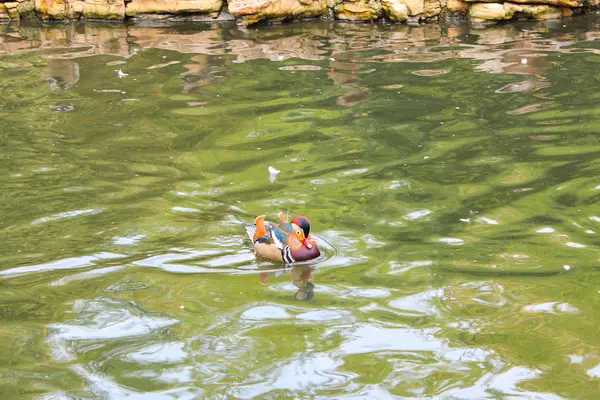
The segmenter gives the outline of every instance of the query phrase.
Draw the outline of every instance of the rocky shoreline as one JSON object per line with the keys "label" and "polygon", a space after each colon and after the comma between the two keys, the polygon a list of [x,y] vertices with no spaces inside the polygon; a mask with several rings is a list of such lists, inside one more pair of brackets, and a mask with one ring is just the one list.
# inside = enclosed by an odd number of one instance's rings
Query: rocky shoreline
{"label": "rocky shoreline", "polygon": [[39,19],[45,21],[92,20],[124,21],[129,20],[236,20],[239,25],[247,26],[263,21],[279,22],[300,19],[316,18],[360,22],[383,20],[401,23],[415,23],[457,19],[468,20],[475,24],[491,24],[505,20],[534,19],[538,20],[557,19],[587,12],[593,12],[600,7],[600,0],[513,0],[509,2],[480,0],[476,1],[470,0],[10,0],[0,0],[0,20]]}

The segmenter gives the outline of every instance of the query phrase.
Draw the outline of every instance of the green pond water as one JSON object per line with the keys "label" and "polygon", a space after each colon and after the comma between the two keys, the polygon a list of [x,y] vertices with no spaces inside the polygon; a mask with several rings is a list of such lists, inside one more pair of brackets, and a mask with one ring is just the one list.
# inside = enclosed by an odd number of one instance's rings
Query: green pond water
{"label": "green pond water", "polygon": [[[593,19],[505,25],[479,30],[464,25],[444,27],[309,22],[242,30],[231,24],[133,25],[110,24],[0,25],[0,394],[2,399],[360,399],[596,399],[600,390],[600,135],[600,23]],[[309,216],[324,254],[320,260],[292,268],[256,259],[242,226],[262,213],[275,220],[279,211]],[[271,177],[269,166],[282,171]]]}

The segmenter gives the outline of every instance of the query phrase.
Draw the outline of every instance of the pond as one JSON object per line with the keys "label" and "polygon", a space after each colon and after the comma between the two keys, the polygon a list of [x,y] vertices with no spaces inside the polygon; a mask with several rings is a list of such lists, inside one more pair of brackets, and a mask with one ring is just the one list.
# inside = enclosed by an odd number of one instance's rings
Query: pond
{"label": "pond", "polygon": [[[598,245],[600,232],[600,21],[591,17],[571,20],[501,25],[484,29],[433,25],[415,26],[309,22],[241,29],[232,24],[112,24],[0,25],[0,391],[3,399],[139,398],[144,399],[356,398],[523,399],[595,398],[600,388],[600,278]],[[317,261],[292,268],[257,259],[243,227],[261,213],[274,220],[279,212],[307,215],[325,255]]]}

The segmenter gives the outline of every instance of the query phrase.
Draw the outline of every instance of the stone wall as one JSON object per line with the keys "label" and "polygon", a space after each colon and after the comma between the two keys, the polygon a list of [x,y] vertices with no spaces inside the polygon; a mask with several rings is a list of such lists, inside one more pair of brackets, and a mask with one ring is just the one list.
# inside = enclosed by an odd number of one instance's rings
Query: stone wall
{"label": "stone wall", "polygon": [[513,0],[509,1],[495,0],[317,0],[51,0],[0,0],[0,20],[7,19],[39,18],[46,21],[91,19],[114,20],[122,21],[128,19],[176,20],[180,19],[201,20],[213,20],[236,19],[239,25],[248,25],[263,21],[283,21],[307,18],[319,18],[352,21],[371,21],[382,20],[413,23],[424,21],[452,18],[468,19],[474,23],[484,24],[513,19],[557,19],[600,7],[600,0]]}

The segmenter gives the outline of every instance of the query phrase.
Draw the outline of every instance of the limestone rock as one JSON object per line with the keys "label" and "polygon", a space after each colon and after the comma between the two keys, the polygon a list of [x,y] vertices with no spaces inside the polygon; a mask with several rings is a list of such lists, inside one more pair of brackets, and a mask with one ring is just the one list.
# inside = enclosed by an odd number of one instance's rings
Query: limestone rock
{"label": "limestone rock", "polygon": [[82,14],[85,19],[91,19],[125,20],[125,0],[85,0]]}
{"label": "limestone rock", "polygon": [[416,19],[430,18],[431,17],[438,16],[441,12],[442,8],[442,4],[440,0],[399,0],[407,6],[408,12],[409,17],[417,17]]}
{"label": "limestone rock", "polygon": [[560,19],[563,15],[563,9],[558,7],[547,5],[523,5],[523,12],[530,13],[531,17],[537,19],[541,20],[552,19]]}
{"label": "limestone rock", "polygon": [[383,9],[387,16],[390,21],[397,22],[405,22],[408,18],[408,7],[404,4],[397,0],[382,0],[382,5]]}
{"label": "limestone rock", "polygon": [[454,13],[463,13],[467,12],[469,8],[469,4],[466,1],[462,0],[447,0],[446,7],[449,12]]}
{"label": "limestone rock", "polygon": [[423,16],[426,18],[437,16],[441,13],[442,6],[440,0],[425,0],[424,3],[424,9]]}
{"label": "limestone rock", "polygon": [[558,19],[562,17],[562,9],[558,7],[547,5],[525,5],[510,3],[505,3],[504,6],[507,11],[507,17],[504,19],[512,19],[516,13],[520,13],[525,16],[529,18],[541,20],[552,19]]}
{"label": "limestone rock", "polygon": [[403,0],[403,3],[407,6],[409,14],[409,16],[418,16],[423,14],[425,9],[425,4],[424,0]]}
{"label": "limestone rock", "polygon": [[[527,4],[540,4],[553,5],[565,7],[583,7],[584,3],[584,0],[511,0],[512,3]],[[471,2],[492,2],[490,3],[498,2],[498,0],[465,0]]]}
{"label": "limestone rock", "polygon": [[[20,0],[16,1],[5,2],[4,4],[6,12],[10,18],[14,19],[25,18],[34,16],[35,5],[34,0]],[[2,6],[0,3],[0,15],[2,12]]]}
{"label": "limestone rock", "polygon": [[382,6],[380,2],[375,0],[362,0],[354,1],[345,1],[334,8],[335,19],[351,21],[373,21],[379,19],[382,13]]}
{"label": "limestone rock", "polygon": [[497,3],[476,3],[470,6],[469,12],[471,20],[475,22],[480,22],[494,20],[503,20],[506,14],[503,4]]}
{"label": "limestone rock", "polygon": [[223,4],[223,0],[133,0],[127,4],[126,11],[126,16],[136,17],[140,17],[164,14],[183,15],[193,13],[202,14],[215,13],[220,11]]}
{"label": "limestone rock", "polygon": [[511,3],[476,3],[471,6],[469,11],[472,22],[483,22],[505,20],[511,19],[518,13],[522,16],[540,20],[561,18],[563,13],[562,9],[558,7],[547,5],[527,5]]}
{"label": "limestone rock", "polygon": [[10,19],[10,17],[6,8],[3,3],[0,3],[0,20],[5,19]]}
{"label": "limestone rock", "polygon": [[3,4],[6,8],[9,18],[14,19],[19,19],[20,17],[19,10],[18,12],[18,7],[19,3],[17,2],[7,2]]}
{"label": "limestone rock", "polygon": [[327,10],[327,0],[230,0],[228,3],[229,12],[234,16],[243,18],[243,24],[248,25],[265,19],[286,20],[300,18],[311,18],[323,15]]}
{"label": "limestone rock", "polygon": [[79,0],[64,0],[59,2],[55,0],[35,0],[35,8],[38,14],[44,20],[66,20],[79,19],[83,10],[83,3]]}
{"label": "limestone rock", "polygon": [[117,20],[124,20],[125,16],[125,0],[64,0],[60,1],[54,0],[35,0],[35,10],[39,16],[44,20],[70,20],[83,18],[92,19]]}

